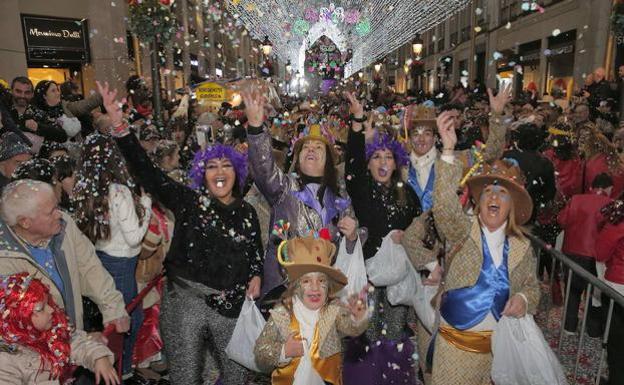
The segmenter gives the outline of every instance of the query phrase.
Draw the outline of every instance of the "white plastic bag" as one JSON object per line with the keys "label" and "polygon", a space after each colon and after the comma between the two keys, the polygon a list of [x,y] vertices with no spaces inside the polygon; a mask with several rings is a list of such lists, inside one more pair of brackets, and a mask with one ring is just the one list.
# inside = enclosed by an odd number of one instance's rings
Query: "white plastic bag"
{"label": "white plastic bag", "polygon": [[430,303],[432,299],[438,291],[438,286],[432,286],[424,285],[420,275],[410,263],[408,267],[409,272],[402,281],[392,286],[388,286],[386,293],[388,301],[391,305],[400,305],[413,306],[418,317],[425,328],[431,333],[435,322],[435,310]]}
{"label": "white plastic bag", "polygon": [[545,340],[541,331],[535,323],[531,314],[521,318],[515,318],[503,316],[499,321],[492,337],[492,350],[493,358],[491,374],[493,382],[499,385],[568,385],[567,379],[557,358]]}
{"label": "white plastic bag", "polygon": [[431,303],[431,301],[438,291],[439,285],[432,286],[430,285],[424,285],[419,274],[417,273],[416,285],[417,289],[412,304],[419,319],[427,331],[431,332],[432,334],[436,316],[436,312]]}
{"label": "white plastic bag", "polygon": [[401,282],[408,273],[408,263],[407,255],[403,246],[394,242],[391,237],[394,232],[393,230],[385,236],[379,249],[374,256],[366,261],[366,269],[370,282],[377,286],[381,287],[393,285]]}
{"label": "white plastic bag", "polygon": [[77,117],[70,117],[64,114],[58,119],[58,120],[62,128],[66,133],[68,137],[72,138],[78,134],[81,130],[81,124]]}
{"label": "white plastic bag", "polygon": [[340,244],[338,254],[335,262],[334,267],[342,271],[348,279],[348,284],[335,295],[345,302],[350,295],[357,294],[368,284],[368,282],[361,243],[358,237],[352,254],[348,254],[346,248],[346,241],[344,236]]}
{"label": "white plastic bag", "polygon": [[252,299],[246,298],[244,302],[238,318],[231,338],[225,350],[225,352],[230,359],[249,369],[258,372],[262,371],[257,366],[255,362],[254,349],[257,339],[260,335],[266,323],[262,315]]}

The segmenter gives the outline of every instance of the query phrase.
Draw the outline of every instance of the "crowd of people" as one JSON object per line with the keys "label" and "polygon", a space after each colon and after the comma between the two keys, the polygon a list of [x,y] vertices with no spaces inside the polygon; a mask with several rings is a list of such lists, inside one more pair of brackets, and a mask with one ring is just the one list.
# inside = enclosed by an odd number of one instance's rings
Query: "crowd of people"
{"label": "crowd of people", "polygon": [[[606,81],[599,67],[573,96],[540,95],[530,86],[527,91],[458,86],[407,95],[350,82],[316,97],[274,96],[270,83],[238,81],[239,104],[224,102],[218,111],[207,111],[189,88],[174,100],[165,100],[163,117],[155,116],[146,82],[133,75],[122,92],[98,82],[97,91],[83,98],[71,82],[42,81],[35,85],[23,75],[0,87],[1,140],[0,145],[0,378],[10,384],[62,383],[72,377],[79,383],[134,384],[243,384],[257,376],[225,354],[245,300],[253,298],[267,321],[253,348],[256,364],[274,384],[435,384],[489,384],[492,361],[492,334],[502,317],[520,318],[537,312],[541,300],[561,306],[565,267],[543,258],[539,267],[529,233],[562,250],[573,261],[624,295],[624,132],[617,117],[619,87]],[[387,258],[400,248],[425,286],[435,287],[433,324],[405,304],[397,304],[390,284],[369,283],[345,296],[339,295],[353,278],[335,265],[337,255],[383,270],[391,267],[368,262]],[[615,305],[607,344],[609,384],[624,384],[624,309]],[[579,334],[579,307],[587,282],[573,273],[564,323],[566,335]],[[586,328],[590,338],[603,336],[608,302],[594,292]],[[120,366],[107,346],[110,331],[124,335]]]}

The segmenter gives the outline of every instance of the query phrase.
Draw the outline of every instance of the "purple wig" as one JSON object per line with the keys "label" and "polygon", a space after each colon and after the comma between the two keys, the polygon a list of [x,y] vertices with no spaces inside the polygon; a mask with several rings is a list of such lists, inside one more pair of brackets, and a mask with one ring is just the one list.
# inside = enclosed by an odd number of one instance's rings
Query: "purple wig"
{"label": "purple wig", "polygon": [[191,180],[191,186],[195,189],[201,189],[204,185],[206,163],[212,159],[220,159],[227,158],[232,164],[234,168],[239,189],[241,193],[244,188],[247,176],[247,155],[239,152],[229,145],[217,144],[209,147],[204,150],[196,151],[193,161],[189,176]]}
{"label": "purple wig", "polygon": [[397,167],[401,167],[407,165],[409,162],[409,155],[401,144],[388,134],[375,132],[372,142],[366,144],[365,154],[367,162],[377,150],[390,150],[393,154]]}

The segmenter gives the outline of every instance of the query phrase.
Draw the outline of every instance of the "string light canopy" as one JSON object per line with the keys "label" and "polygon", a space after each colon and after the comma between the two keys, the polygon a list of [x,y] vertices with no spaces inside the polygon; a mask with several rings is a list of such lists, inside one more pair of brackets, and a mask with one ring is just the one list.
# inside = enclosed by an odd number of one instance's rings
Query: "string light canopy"
{"label": "string light canopy", "polygon": [[343,54],[352,49],[352,59],[345,67],[345,76],[349,76],[364,67],[381,59],[389,53],[410,41],[418,34],[440,23],[469,4],[470,0],[227,0],[227,8],[230,14],[243,23],[253,38],[262,41],[266,35],[273,44],[273,51],[279,60],[285,63],[290,60],[294,67],[303,72],[305,50],[323,35],[329,37]]}

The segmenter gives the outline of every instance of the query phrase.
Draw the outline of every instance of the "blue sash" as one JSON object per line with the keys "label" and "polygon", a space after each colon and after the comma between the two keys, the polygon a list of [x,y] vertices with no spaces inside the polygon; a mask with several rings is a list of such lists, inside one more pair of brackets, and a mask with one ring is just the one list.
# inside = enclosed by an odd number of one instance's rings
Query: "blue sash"
{"label": "blue sash", "polygon": [[445,321],[458,330],[466,330],[475,326],[485,319],[491,311],[497,321],[498,321],[509,297],[510,286],[508,268],[509,242],[506,238],[503,251],[503,260],[498,270],[495,266],[483,232],[481,232],[481,236],[483,248],[483,262],[479,278],[474,286],[452,290],[445,293],[442,299],[441,308],[441,314]]}
{"label": "blue sash", "polygon": [[412,188],[415,192],[419,199],[423,212],[429,211],[433,205],[433,192],[435,177],[435,169],[433,164],[431,167],[431,169],[424,192],[421,188],[418,182],[416,171],[414,167],[410,165],[409,169],[408,178],[408,183]]}

